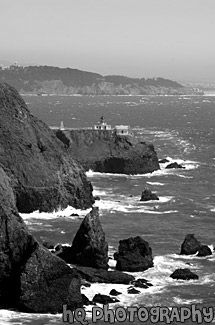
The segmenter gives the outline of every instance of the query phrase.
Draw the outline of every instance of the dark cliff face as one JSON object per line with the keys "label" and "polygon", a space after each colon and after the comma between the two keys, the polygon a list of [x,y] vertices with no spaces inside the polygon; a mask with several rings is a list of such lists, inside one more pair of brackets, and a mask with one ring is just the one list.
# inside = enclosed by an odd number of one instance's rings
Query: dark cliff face
{"label": "dark cliff face", "polygon": [[117,136],[114,132],[110,131],[82,130],[73,130],[63,131],[59,130],[55,132],[57,136],[64,144],[71,156],[81,163],[85,170],[91,169],[98,172],[120,173],[129,174],[136,174],[152,172],[159,169],[159,165],[157,155],[152,144],[147,144],[131,136]]}
{"label": "dark cliff face", "polygon": [[20,212],[30,212],[34,210],[48,211],[69,205],[82,208],[90,207],[93,202],[92,191],[92,187],[83,170],[65,151],[63,144],[58,140],[53,132],[43,122],[39,120],[30,113],[24,101],[15,89],[4,83],[0,83],[0,164],[8,176],[16,198],[16,204]]}
{"label": "dark cliff face", "polygon": [[52,254],[46,249],[40,246],[36,240],[29,232],[22,219],[17,212],[13,190],[10,185],[10,179],[0,166],[0,308],[9,308],[14,307],[24,311],[37,312],[51,312],[53,313],[62,312],[62,305],[67,304],[70,309],[82,306],[82,302],[80,288],[80,279],[76,271],[71,269],[63,260]]}

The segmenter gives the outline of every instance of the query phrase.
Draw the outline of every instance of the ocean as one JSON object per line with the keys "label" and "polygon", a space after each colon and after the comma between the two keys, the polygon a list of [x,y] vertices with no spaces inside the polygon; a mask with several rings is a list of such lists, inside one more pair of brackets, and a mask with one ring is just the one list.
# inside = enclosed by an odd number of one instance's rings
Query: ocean
{"label": "ocean", "polygon": [[[144,272],[134,273],[136,278],[146,278],[154,285],[147,289],[138,289],[142,292],[137,295],[127,294],[128,285],[94,284],[89,288],[83,288],[82,292],[91,300],[96,293],[109,294],[110,290],[114,288],[122,293],[119,297],[120,302],[112,306],[162,306],[171,307],[189,306],[194,303],[199,307],[215,307],[215,253],[209,257],[186,256],[180,256],[180,247],[187,233],[195,234],[197,239],[213,249],[215,242],[215,96],[181,96],[23,96],[31,112],[50,126],[59,126],[62,120],[67,128],[92,127],[99,119],[103,115],[112,127],[116,125],[130,125],[136,136],[153,143],[159,159],[165,158],[180,163],[186,169],[165,169],[165,164],[161,164],[161,169],[152,173],[143,175],[104,174],[88,171],[87,174],[94,188],[94,194],[101,198],[94,204],[99,207],[101,221],[109,246],[109,254],[111,258],[118,248],[119,240],[131,237],[139,236],[148,241],[152,249],[154,260],[154,267]],[[41,213],[21,214],[29,228],[38,240],[56,243],[70,244],[84,217],[89,210],[81,211],[69,207],[65,210],[52,213]],[[21,313],[9,310],[0,310],[0,324],[62,324],[61,315],[37,315]],[[170,274],[177,268],[189,268],[200,277],[197,281],[177,281],[170,278]],[[141,192],[146,186],[158,195],[160,201],[140,202]],[[110,266],[114,268],[114,260],[110,258]],[[87,306],[87,314],[90,320],[90,308]],[[79,216],[70,216],[75,211]]]}

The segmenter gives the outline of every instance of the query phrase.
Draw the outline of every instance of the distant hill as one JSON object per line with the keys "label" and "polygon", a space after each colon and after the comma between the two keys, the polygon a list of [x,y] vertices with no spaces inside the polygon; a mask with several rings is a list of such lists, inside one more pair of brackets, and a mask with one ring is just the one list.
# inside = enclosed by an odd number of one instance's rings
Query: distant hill
{"label": "distant hill", "polygon": [[65,68],[61,68],[49,66],[31,66],[25,67],[13,65],[6,68],[0,68],[0,81],[6,82],[12,85],[20,92],[24,94],[55,94],[70,95],[74,94],[91,95],[145,95],[162,94],[189,94],[193,93],[193,89],[185,87],[174,81],[162,78],[144,79],[146,78],[131,78],[123,76],[105,76],[95,73],[83,71],[77,69]]}

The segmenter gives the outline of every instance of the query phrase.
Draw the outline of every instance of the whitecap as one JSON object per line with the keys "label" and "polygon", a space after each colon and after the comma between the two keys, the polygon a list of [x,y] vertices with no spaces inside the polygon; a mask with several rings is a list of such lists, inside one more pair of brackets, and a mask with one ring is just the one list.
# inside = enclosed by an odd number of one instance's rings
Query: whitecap
{"label": "whitecap", "polygon": [[123,197],[118,200],[114,199],[110,200],[111,199],[104,199],[96,200],[94,206],[99,207],[100,212],[102,213],[102,210],[106,210],[114,212],[133,213],[141,213],[162,214],[173,213],[178,212],[177,210],[173,210],[159,211],[159,204],[165,203],[171,200],[172,198],[171,196],[167,196],[165,197],[160,197],[159,200],[144,201],[140,201],[140,197]]}
{"label": "whitecap", "polygon": [[166,185],[164,183],[156,182],[151,182],[147,181],[146,183],[150,185],[154,185],[161,186]]}
{"label": "whitecap", "polygon": [[189,305],[201,303],[204,301],[201,299],[183,299],[179,297],[173,297],[173,301],[178,304],[181,305]]}
{"label": "whitecap", "polygon": [[77,209],[71,206],[69,206],[65,209],[61,210],[60,209],[52,212],[39,212],[39,210],[35,211],[31,213],[20,213],[21,217],[26,221],[30,220],[31,219],[44,219],[46,220],[51,219],[55,219],[60,217],[64,217],[72,219],[77,219],[77,218],[85,216],[86,214],[90,212],[91,208],[85,210]]}

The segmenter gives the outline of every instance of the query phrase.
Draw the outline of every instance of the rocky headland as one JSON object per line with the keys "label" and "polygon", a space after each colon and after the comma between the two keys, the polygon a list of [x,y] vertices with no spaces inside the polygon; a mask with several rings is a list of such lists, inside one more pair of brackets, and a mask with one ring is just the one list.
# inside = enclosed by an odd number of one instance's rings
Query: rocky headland
{"label": "rocky headland", "polygon": [[59,141],[52,130],[44,123],[31,114],[22,98],[14,88],[4,83],[0,83],[0,165],[9,178],[9,181],[15,195],[16,205],[19,212],[31,212],[35,210],[46,211],[51,211],[58,208],[63,208],[69,205],[79,208],[87,208],[91,206],[94,201],[92,194],[92,187],[85,174],[83,168],[68,155],[61,141]]}
{"label": "rocky headland", "polygon": [[148,144],[143,141],[132,136],[124,136],[118,135],[111,130],[99,130],[99,131],[91,129],[80,129],[78,130],[55,130],[56,135],[63,143],[69,154],[81,164],[86,171],[90,169],[97,172],[112,173],[135,174],[139,174],[148,173],[160,169],[157,156],[153,144]]}

